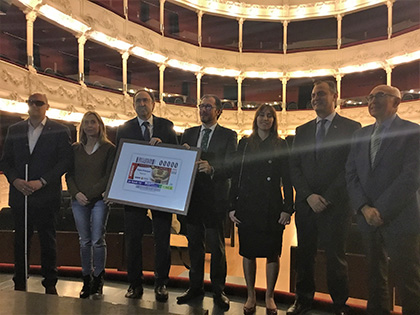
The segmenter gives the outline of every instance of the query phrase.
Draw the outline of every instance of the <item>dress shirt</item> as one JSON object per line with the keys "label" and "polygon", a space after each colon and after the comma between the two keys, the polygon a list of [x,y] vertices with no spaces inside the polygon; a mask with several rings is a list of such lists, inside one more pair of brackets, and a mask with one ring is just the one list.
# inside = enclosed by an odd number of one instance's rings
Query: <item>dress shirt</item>
{"label": "dress shirt", "polygon": [[46,123],[47,119],[47,117],[46,116],[36,128],[35,129],[28,118],[28,127],[29,125],[28,132],[28,140],[30,153],[32,154],[33,151]]}
{"label": "dress shirt", "polygon": [[335,110],[334,112],[329,115],[328,116],[324,118],[320,118],[318,115],[316,118],[316,135],[318,132],[321,124],[319,122],[324,119],[326,120],[325,125],[325,136],[328,132],[329,128],[331,125],[332,121],[334,118],[336,114]]}
{"label": "dress shirt", "polygon": [[[382,140],[384,136],[388,131],[392,123],[395,119],[396,118],[396,114],[394,114],[394,115],[387,119],[381,123],[382,129],[381,136]],[[377,127],[378,129],[379,124],[376,122],[375,122],[373,132]]]}
{"label": "dress shirt", "polygon": [[142,120],[141,118],[137,117],[140,127],[142,131],[143,136],[144,134],[145,129],[146,127],[142,123],[146,121],[149,122],[149,127],[150,138],[154,137],[153,136],[153,116],[152,116],[147,120]]}
{"label": "dress shirt", "polygon": [[201,127],[199,137],[197,143],[197,147],[200,148],[201,148],[201,144],[205,129],[210,129],[211,131],[209,135],[209,137],[207,147],[208,148],[213,134],[215,129],[217,125],[217,123],[210,127],[205,127],[203,124]]}

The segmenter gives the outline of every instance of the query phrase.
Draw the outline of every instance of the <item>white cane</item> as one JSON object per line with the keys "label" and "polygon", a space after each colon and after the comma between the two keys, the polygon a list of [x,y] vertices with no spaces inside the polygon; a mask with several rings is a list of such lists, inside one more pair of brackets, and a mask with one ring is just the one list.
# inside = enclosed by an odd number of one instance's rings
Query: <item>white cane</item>
{"label": "white cane", "polygon": [[[24,219],[24,230],[25,228],[24,237],[24,251],[25,271],[25,288],[27,288],[28,268],[28,242],[27,238],[28,234],[28,197],[29,196],[25,195],[25,200]],[[25,164],[25,181],[28,181],[28,164]]]}

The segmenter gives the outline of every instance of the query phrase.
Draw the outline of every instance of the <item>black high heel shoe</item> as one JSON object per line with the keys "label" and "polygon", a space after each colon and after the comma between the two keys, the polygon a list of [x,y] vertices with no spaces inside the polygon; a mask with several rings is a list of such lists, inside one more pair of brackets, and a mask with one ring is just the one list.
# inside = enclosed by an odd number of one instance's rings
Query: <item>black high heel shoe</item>
{"label": "black high heel shoe", "polygon": [[256,304],[253,305],[255,306],[249,307],[245,307],[245,306],[243,307],[244,315],[253,315],[256,311]]}

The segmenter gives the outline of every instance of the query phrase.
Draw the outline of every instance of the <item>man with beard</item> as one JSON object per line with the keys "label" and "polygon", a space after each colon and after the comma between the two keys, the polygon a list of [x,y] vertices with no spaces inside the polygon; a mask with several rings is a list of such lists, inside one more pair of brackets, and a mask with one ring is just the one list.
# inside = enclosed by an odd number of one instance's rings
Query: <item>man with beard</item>
{"label": "man with beard", "polygon": [[203,286],[204,274],[205,240],[211,252],[211,265],[210,276],[212,284],[214,302],[224,311],[229,310],[229,300],[224,292],[226,276],[226,263],[224,233],[224,227],[228,206],[231,171],[231,162],[236,149],[237,135],[234,131],[220,126],[217,121],[222,112],[222,105],[220,99],[214,95],[203,95],[199,107],[202,125],[185,130],[181,142],[188,147],[192,146],[202,148],[201,159],[198,163],[198,173],[194,186],[187,218],[187,226],[188,246],[191,263],[191,267],[189,275],[190,281],[189,289],[183,294],[177,298],[179,304],[184,304],[197,297],[203,297],[204,293]]}
{"label": "man with beard", "polygon": [[319,81],[314,84],[311,96],[311,104],[317,115],[315,119],[297,128],[290,161],[292,183],[296,191],[296,198],[295,202],[296,214],[295,218],[298,239],[297,260],[296,302],[287,310],[287,315],[294,315],[303,314],[310,310],[315,291],[314,269],[315,259],[319,242],[321,246],[325,250],[327,270],[327,281],[329,292],[332,298],[335,314],[348,314],[348,308],[346,304],[348,297],[348,269],[345,257],[345,244],[351,223],[351,212],[345,179],[345,165],[350,148],[351,137],[354,131],[360,128],[359,123],[341,116],[334,111],[338,95],[335,82],[331,81]]}

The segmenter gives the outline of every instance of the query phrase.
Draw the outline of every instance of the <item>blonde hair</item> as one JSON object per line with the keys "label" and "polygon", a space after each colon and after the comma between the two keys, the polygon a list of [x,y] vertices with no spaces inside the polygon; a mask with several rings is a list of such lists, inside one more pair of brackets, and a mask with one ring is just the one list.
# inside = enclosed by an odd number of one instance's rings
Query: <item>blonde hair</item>
{"label": "blonde hair", "polygon": [[106,134],[106,128],[102,119],[97,112],[93,111],[87,111],[84,115],[81,121],[81,123],[79,129],[79,142],[86,144],[87,142],[87,136],[84,131],[83,127],[85,119],[90,115],[93,115],[96,119],[97,120],[99,125],[99,129],[98,140],[100,144],[107,143],[105,142],[110,142]]}

